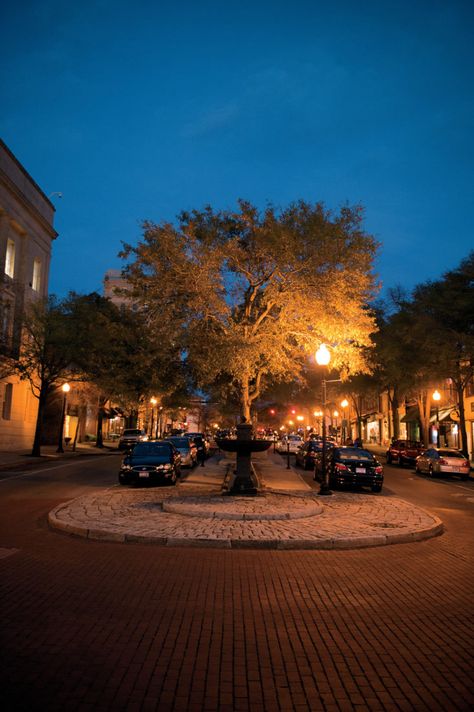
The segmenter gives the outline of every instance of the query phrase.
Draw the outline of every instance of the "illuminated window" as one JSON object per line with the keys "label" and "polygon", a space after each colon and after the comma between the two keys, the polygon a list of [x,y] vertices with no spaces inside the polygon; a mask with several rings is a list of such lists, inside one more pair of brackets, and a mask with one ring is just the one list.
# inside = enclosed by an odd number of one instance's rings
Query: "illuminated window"
{"label": "illuminated window", "polygon": [[14,241],[9,239],[7,242],[7,247],[5,263],[5,274],[12,278],[14,277],[15,259],[15,245]]}
{"label": "illuminated window", "polygon": [[34,259],[33,268],[32,289],[36,291],[40,291],[41,279],[41,260],[37,258]]}

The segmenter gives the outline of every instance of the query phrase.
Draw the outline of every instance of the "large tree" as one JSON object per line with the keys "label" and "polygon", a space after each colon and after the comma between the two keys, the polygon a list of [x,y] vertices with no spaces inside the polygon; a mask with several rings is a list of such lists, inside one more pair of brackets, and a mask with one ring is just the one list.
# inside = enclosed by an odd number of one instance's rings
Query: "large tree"
{"label": "large tree", "polygon": [[260,395],[267,379],[287,381],[298,376],[309,355],[322,342],[334,345],[332,365],[346,373],[365,370],[361,347],[370,345],[370,335],[374,328],[373,319],[366,306],[376,290],[372,269],[377,243],[362,228],[363,215],[360,207],[344,207],[335,215],[319,203],[314,205],[301,201],[281,211],[269,206],[262,214],[248,202],[240,201],[237,211],[215,211],[211,208],[181,214],[176,225],[145,223],[143,239],[135,246],[125,245],[122,255],[129,262],[123,270],[133,289],[133,296],[144,310],[157,338],[179,342],[202,387],[225,376],[238,392],[243,416],[250,418],[252,404]]}

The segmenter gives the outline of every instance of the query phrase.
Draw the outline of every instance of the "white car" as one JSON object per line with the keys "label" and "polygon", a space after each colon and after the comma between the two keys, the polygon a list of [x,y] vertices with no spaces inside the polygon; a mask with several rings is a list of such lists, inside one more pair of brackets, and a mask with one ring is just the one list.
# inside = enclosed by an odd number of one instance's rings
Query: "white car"
{"label": "white car", "polygon": [[426,472],[430,477],[436,474],[457,474],[464,480],[468,479],[470,471],[470,462],[461,451],[450,448],[440,448],[430,447],[416,458],[415,471],[418,473]]}
{"label": "white car", "polygon": [[284,436],[277,442],[276,447],[277,452],[284,454],[288,452],[288,449],[291,454],[295,454],[304,441],[302,437],[298,435],[287,435],[289,436]]}

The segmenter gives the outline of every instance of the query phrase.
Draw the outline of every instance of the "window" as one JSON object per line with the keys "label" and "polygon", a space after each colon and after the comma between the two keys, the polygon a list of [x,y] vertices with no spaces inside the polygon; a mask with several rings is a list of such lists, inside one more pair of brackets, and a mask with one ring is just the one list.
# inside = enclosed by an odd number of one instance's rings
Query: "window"
{"label": "window", "polygon": [[41,261],[39,258],[35,258],[34,261],[33,266],[32,289],[36,291],[40,291],[41,281]]}
{"label": "window", "polygon": [[6,256],[5,261],[5,274],[12,278],[14,277],[15,259],[15,243],[12,239],[8,239],[7,244]]}
{"label": "window", "polygon": [[11,418],[12,397],[13,389],[13,384],[9,383],[5,385],[4,399],[2,413],[2,418],[6,420],[10,420]]}

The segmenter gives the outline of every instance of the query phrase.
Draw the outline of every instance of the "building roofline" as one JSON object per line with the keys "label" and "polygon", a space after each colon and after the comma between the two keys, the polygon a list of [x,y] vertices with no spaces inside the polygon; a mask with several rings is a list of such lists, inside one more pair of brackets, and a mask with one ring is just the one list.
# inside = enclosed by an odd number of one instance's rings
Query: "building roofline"
{"label": "building roofline", "polygon": [[53,210],[55,212],[57,211],[54,205],[48,197],[17,158],[10,149],[0,137],[0,145],[6,152],[25,176],[31,183],[35,188],[41,195]]}

